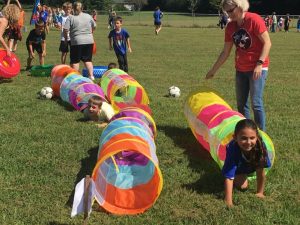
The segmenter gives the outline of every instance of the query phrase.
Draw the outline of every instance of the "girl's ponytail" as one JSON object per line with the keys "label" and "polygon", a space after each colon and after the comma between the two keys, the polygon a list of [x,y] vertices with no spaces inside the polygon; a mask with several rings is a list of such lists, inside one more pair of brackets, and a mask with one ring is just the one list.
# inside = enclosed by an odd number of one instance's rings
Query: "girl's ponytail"
{"label": "girl's ponytail", "polygon": [[265,146],[260,135],[258,135],[258,138],[256,144],[254,148],[255,152],[253,160],[255,167],[260,168],[264,168],[267,163],[267,151]]}

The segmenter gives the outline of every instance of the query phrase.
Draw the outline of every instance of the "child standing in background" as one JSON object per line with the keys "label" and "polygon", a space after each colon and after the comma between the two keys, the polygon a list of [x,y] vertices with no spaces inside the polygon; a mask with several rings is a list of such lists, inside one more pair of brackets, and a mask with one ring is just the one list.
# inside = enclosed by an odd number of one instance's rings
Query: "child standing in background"
{"label": "child standing in background", "polygon": [[27,64],[26,70],[30,69],[32,65],[31,64],[32,62],[35,57],[34,50],[35,52],[36,50],[39,55],[39,59],[40,65],[44,65],[44,59],[46,55],[46,43],[45,38],[46,40],[45,27],[44,23],[42,20],[38,20],[35,25],[35,29],[32,29],[29,34],[26,40],[26,45],[28,53]]}
{"label": "child standing in background", "polygon": [[68,54],[70,45],[71,45],[69,31],[67,34],[67,39],[66,43],[65,40],[63,28],[67,19],[71,14],[72,8],[72,3],[68,2],[65,2],[62,7],[65,14],[60,17],[58,17],[57,26],[57,27],[61,29],[61,40],[59,50],[61,53],[61,63],[64,64],[65,64],[67,55]]}
{"label": "child standing in background", "polygon": [[298,17],[297,26],[297,32],[300,32],[300,16]]}
{"label": "child standing in background", "polygon": [[92,17],[95,22],[97,21],[97,12],[98,11],[94,10],[92,12]]}
{"label": "child standing in background", "polygon": [[5,31],[8,26],[13,26],[17,24],[20,16],[20,10],[17,5],[11,4],[7,4],[9,5],[5,6],[0,14],[0,42],[4,48],[7,52],[7,54],[10,58],[11,54],[11,52],[9,47],[6,43],[3,37],[3,35]]}
{"label": "child standing in background", "polygon": [[256,196],[260,198],[264,198],[264,188],[266,180],[264,168],[269,168],[271,165],[265,146],[258,132],[258,128],[254,121],[250,119],[246,119],[239,121],[236,125],[232,141],[227,145],[226,152],[226,157],[222,172],[225,177],[225,201],[226,205],[230,207],[233,206],[232,195],[234,186],[242,190],[246,190],[248,188],[248,184],[247,175],[256,172],[257,182],[257,187]]}
{"label": "child standing in background", "polygon": [[159,10],[161,9],[157,6],[155,9],[154,14],[153,12],[154,22],[155,30],[155,34],[158,35],[158,34],[162,28],[162,24],[161,20],[163,16],[163,12]]}
{"label": "child standing in background", "polygon": [[128,72],[127,50],[131,53],[132,51],[128,32],[123,28],[122,27],[122,19],[121,17],[117,17],[115,21],[115,29],[111,30],[108,36],[109,40],[109,48],[110,50],[114,49],[116,55],[118,60],[119,67],[120,69],[126,71],[124,72]]}

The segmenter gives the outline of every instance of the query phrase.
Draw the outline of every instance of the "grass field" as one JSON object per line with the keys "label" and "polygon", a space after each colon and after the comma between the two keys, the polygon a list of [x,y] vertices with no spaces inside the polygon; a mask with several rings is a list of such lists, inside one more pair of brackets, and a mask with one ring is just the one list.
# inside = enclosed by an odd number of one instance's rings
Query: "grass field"
{"label": "grass field", "polygon": [[[209,224],[299,224],[300,210],[299,136],[300,119],[299,115],[300,83],[299,44],[300,33],[295,32],[270,34],[272,39],[271,62],[264,96],[267,116],[267,132],[273,140],[276,151],[275,163],[267,178],[266,199],[260,200],[255,197],[255,182],[251,182],[250,190],[243,193],[235,191],[234,196],[235,208],[227,209],[223,201],[223,180],[217,165],[199,145],[189,129],[183,114],[183,104],[188,93],[204,84],[217,90],[231,106],[235,109],[233,52],[230,58],[213,80],[205,81],[204,76],[217,57],[223,45],[223,31],[216,28],[181,28],[177,26],[164,27],[159,35],[155,37],[153,27],[127,23],[131,19],[124,17],[124,27],[130,32],[133,52],[128,57],[130,74],[144,86],[150,98],[151,106],[158,130],[158,135],[156,140],[157,152],[164,180],[162,193],[153,207],[143,214],[135,216],[116,216],[101,212],[94,211],[89,219],[90,224]],[[37,224],[52,225],[82,224],[83,215],[70,219],[71,206],[75,184],[87,174],[91,174],[96,162],[98,147],[98,139],[102,131],[92,123],[81,122],[82,114],[59,100],[39,100],[36,94],[43,86],[50,86],[50,78],[32,77],[25,70],[27,54],[24,44],[28,31],[18,48],[17,54],[22,64],[21,74],[9,81],[0,83],[0,224],[7,225]],[[98,28],[95,33],[97,45],[97,53],[94,59],[94,65],[107,65],[110,61],[117,62],[114,53],[108,50],[106,18],[99,16]],[[60,55],[58,51],[59,31],[52,29],[47,38],[47,51],[46,64],[60,64]],[[180,87],[182,94],[178,99],[165,97],[171,84]],[[215,18],[211,18],[208,24],[216,24]]]}

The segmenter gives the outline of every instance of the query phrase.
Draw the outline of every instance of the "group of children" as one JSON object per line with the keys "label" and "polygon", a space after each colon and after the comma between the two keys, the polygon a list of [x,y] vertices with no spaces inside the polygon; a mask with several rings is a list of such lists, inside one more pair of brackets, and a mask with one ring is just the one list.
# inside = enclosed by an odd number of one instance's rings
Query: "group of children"
{"label": "group of children", "polygon": [[[35,21],[35,28],[30,31],[28,36],[26,40],[26,46],[28,53],[27,63],[26,70],[29,70],[32,66],[33,59],[35,58],[35,53],[36,51],[39,57],[39,61],[40,65],[44,64],[46,53],[46,34],[48,30],[48,19],[49,17],[46,6],[38,7],[38,13],[39,17]],[[115,17],[113,20],[114,25],[108,36],[109,42],[109,49],[112,50],[113,49],[118,60],[119,68],[127,72],[128,72],[128,67],[127,52],[131,52],[131,46],[129,37],[129,33],[122,27],[123,21],[121,17]],[[18,6],[14,4],[8,4],[9,8],[14,7],[14,8],[19,7],[19,11],[13,10],[18,12],[18,16],[17,23],[14,22],[9,24],[1,23],[3,30],[0,41],[10,55],[10,51],[16,51],[17,41],[22,39],[20,30],[24,23],[24,18],[19,16],[21,7],[17,0]],[[61,53],[61,63],[65,65],[68,52],[71,44],[69,35],[67,35],[67,41],[65,41],[64,33],[63,31],[64,25],[68,17],[72,15],[72,3],[68,2],[65,2],[62,7],[63,13],[55,19],[55,27],[61,30],[61,41],[59,46],[59,50]],[[3,38],[4,31],[7,27],[12,28],[16,28],[17,32],[14,31],[14,29],[7,29],[11,32],[8,32],[8,39],[9,47],[6,43]],[[96,18],[96,13],[94,10],[93,15],[94,21]],[[19,24],[21,20],[21,27]],[[11,12],[12,15],[15,12]]]}
{"label": "group of children", "polygon": [[[232,195],[234,186],[241,189],[246,189],[248,186],[247,175],[256,172],[257,180],[257,188],[256,195],[260,198],[264,198],[265,174],[264,169],[271,166],[264,144],[259,134],[257,125],[251,119],[245,119],[238,122],[235,128],[233,139],[227,146],[227,153],[225,163],[222,172],[225,178],[225,203],[229,206],[233,206]],[[118,16],[115,20],[115,29],[110,32],[108,36],[110,49],[114,49],[121,69],[128,71],[128,67],[126,53],[131,51],[128,32],[122,28],[122,18]],[[44,21],[38,20],[35,25],[35,29],[31,30],[27,38],[26,43],[29,56],[27,62],[27,67],[29,68],[33,59],[35,58],[35,50],[39,54],[40,64],[44,64],[44,58],[46,54],[45,29]],[[89,99],[88,105],[83,111],[86,118],[95,121],[104,120],[109,121],[114,114],[114,110],[108,103],[104,102],[97,96],[94,96]],[[19,7],[13,4],[8,4],[2,11],[0,18],[0,41],[7,51],[7,54],[10,55],[10,50],[3,38],[3,34],[7,26],[12,26],[18,22],[20,15],[20,11]],[[65,3],[63,7],[66,17],[70,16],[71,7],[72,3]],[[67,48],[61,45],[59,49],[63,52],[67,52]],[[60,21],[60,25],[62,28],[65,18]],[[113,63],[111,66],[114,67]]]}
{"label": "group of children", "polygon": [[[264,18],[265,23],[269,31],[274,33],[275,32],[284,30],[285,32],[289,32],[290,25],[291,21],[290,15],[288,14],[285,15],[287,16],[280,16],[278,19],[275,12],[273,12],[272,15],[266,15]],[[299,16],[298,21],[297,25],[300,21],[300,17]]]}

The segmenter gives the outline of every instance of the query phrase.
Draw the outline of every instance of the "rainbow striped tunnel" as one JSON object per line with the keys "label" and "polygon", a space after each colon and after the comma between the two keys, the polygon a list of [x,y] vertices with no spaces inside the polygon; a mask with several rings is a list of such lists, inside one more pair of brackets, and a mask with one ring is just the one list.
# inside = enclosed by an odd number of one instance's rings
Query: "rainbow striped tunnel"
{"label": "rainbow striped tunnel", "polygon": [[76,70],[67,65],[63,64],[59,64],[61,65],[56,65],[51,71],[51,86],[53,90],[55,96],[59,97],[60,95],[60,86],[65,77],[69,75],[74,74],[80,75],[80,73]]}
{"label": "rainbow striped tunnel", "polygon": [[99,85],[93,83],[93,81],[88,78],[82,76],[82,75],[75,74],[71,74],[67,76],[66,76],[61,83],[60,88],[60,96],[63,101],[67,102],[73,106],[76,110],[81,110],[85,108],[86,107],[91,96],[99,96],[102,100],[106,102],[106,99],[103,91]]}
{"label": "rainbow striped tunnel", "polygon": [[95,197],[98,203],[107,211],[114,214],[137,214],[143,212],[152,206],[159,196],[162,189],[163,183],[162,175],[160,171],[156,154],[156,147],[154,142],[154,138],[156,130],[155,124],[151,116],[144,111],[138,108],[131,107],[122,109],[120,113],[114,116],[108,126],[104,129],[99,141],[99,147],[98,160],[92,175],[95,185]]}
{"label": "rainbow striped tunnel", "polygon": [[149,99],[147,94],[143,87],[132,77],[125,72],[119,69],[111,69],[104,73],[101,79],[101,86],[108,100],[111,104],[117,113],[121,108],[124,108],[129,105],[149,105]]}
{"label": "rainbow striped tunnel", "polygon": [[[226,145],[231,141],[237,122],[245,118],[243,115],[231,109],[231,107],[219,96],[211,89],[203,88],[198,92],[191,93],[187,99],[184,106],[184,113],[188,121],[190,127],[194,135],[200,144],[211,154],[212,158],[216,161],[220,168],[223,167],[226,155]],[[269,136],[264,131],[258,130],[266,146],[268,155],[273,166],[275,155],[274,146]],[[268,172],[269,168],[265,170]]]}

